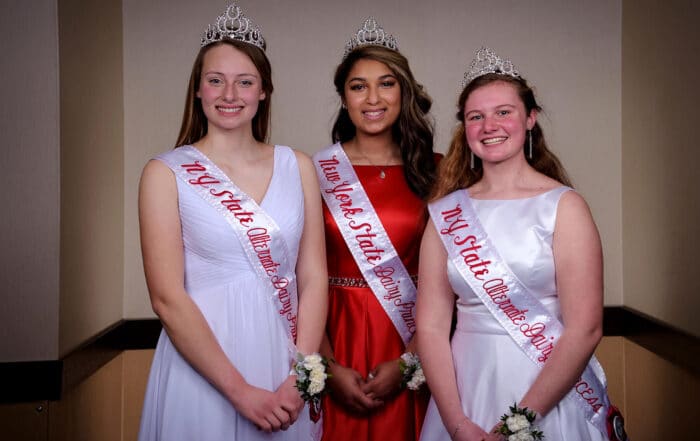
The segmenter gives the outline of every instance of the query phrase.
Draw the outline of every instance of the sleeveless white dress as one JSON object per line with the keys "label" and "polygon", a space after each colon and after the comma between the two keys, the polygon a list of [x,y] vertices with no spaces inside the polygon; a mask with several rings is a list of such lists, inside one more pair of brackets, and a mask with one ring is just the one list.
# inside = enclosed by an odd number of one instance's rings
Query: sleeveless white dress
{"label": "sleeveless white dress", "polygon": [[[447,270],[450,283],[457,296],[457,325],[451,345],[463,413],[484,430],[490,431],[513,404],[519,402],[537,377],[539,369],[520,349],[464,281],[452,262],[448,260]],[[571,188],[560,187],[534,197],[511,200],[472,200],[480,220],[494,246],[519,280],[534,293],[550,312],[561,320],[555,277],[552,242],[558,204],[561,195]],[[607,440],[605,436],[586,420],[573,401],[565,398],[543,418],[537,420],[536,424],[543,433],[546,441],[576,441]],[[420,441],[450,441],[450,437],[443,424],[434,400],[431,399],[421,435]]]}
{"label": "sleeveless white dress", "polygon": [[[274,308],[269,285],[257,276],[232,228],[221,215],[187,184],[176,178],[184,250],[185,288],[202,312],[223,350],[249,384],[273,391],[287,378],[290,368],[290,355],[286,330]],[[163,330],[157,345],[146,392],[139,434],[139,441],[193,441],[311,440],[315,425],[311,423],[306,406],[296,422],[286,431],[268,434],[258,430],[249,420],[238,414],[228,401],[184,360]],[[278,224],[286,241],[291,258],[296,261],[304,219],[304,201],[300,175],[295,155],[289,147],[275,145],[273,174],[266,193],[260,205]],[[156,158],[165,158],[170,152]]]}

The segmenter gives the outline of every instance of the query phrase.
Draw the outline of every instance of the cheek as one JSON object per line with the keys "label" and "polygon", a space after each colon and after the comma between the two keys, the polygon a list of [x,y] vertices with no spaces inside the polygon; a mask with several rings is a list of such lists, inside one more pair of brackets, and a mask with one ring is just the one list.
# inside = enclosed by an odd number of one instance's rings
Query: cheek
{"label": "cheek", "polygon": [[210,101],[215,94],[216,94],[215,89],[209,86],[205,85],[201,85],[199,90],[197,92],[197,97],[198,97],[203,101]]}
{"label": "cheek", "polygon": [[480,131],[480,126],[477,124],[469,124],[465,126],[465,134],[466,140],[468,144],[472,144],[473,142],[478,140],[478,135]]}

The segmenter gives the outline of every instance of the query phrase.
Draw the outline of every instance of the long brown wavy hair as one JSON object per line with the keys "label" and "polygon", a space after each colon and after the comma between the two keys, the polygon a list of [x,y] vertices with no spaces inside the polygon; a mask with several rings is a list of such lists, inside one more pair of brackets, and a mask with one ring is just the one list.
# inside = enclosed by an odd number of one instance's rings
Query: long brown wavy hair
{"label": "long brown wavy hair", "polygon": [[[471,151],[466,141],[464,121],[464,106],[471,93],[477,89],[494,82],[503,82],[513,85],[525,108],[528,115],[534,110],[541,113],[542,109],[536,100],[532,89],[523,78],[515,78],[507,75],[492,73],[478,77],[470,82],[460,94],[457,105],[458,110],[456,116],[459,122],[455,131],[447,154],[439,166],[439,177],[431,195],[431,199],[436,199],[446,195],[456,190],[469,187],[479,181],[484,176],[480,158],[474,156],[475,162],[473,170],[470,163],[470,155]],[[530,131],[533,146],[532,159],[526,157],[527,162],[537,171],[568,186],[573,186],[564,168],[558,158],[549,150],[542,130],[538,122],[534,126]]]}
{"label": "long brown wavy hair", "polygon": [[[397,78],[401,88],[401,110],[398,118],[392,128],[393,139],[399,146],[402,159],[405,178],[411,191],[422,199],[427,199],[436,177],[436,169],[433,150],[433,125],[428,114],[432,105],[432,100],[421,85],[415,79],[406,58],[398,52],[378,45],[365,45],[355,49],[337,66],[334,78],[334,84],[337,92],[344,102],[345,83],[350,72],[356,62],[361,59],[371,59],[385,64]],[[332,129],[333,142],[347,142],[355,137],[356,129],[349,116],[347,109],[341,107]]]}
{"label": "long brown wavy hair", "polygon": [[266,142],[269,135],[271,108],[271,95],[273,91],[271,65],[263,50],[251,44],[227,38],[221,41],[202,47],[199,52],[194,62],[188,85],[182,123],[175,147],[192,144],[204,137],[208,130],[208,121],[203,111],[201,101],[196,95],[200,85],[204,56],[212,48],[226,44],[232,46],[249,57],[260,75],[262,83],[262,89],[265,94],[265,99],[259,102],[258,110],[252,121],[253,138],[260,142]]}

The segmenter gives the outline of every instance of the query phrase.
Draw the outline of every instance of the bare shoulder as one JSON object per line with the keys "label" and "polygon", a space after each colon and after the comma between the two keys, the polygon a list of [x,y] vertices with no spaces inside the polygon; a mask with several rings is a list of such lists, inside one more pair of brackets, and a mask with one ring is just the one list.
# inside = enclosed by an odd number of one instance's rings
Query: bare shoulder
{"label": "bare shoulder", "polygon": [[149,188],[172,187],[175,183],[175,177],[173,172],[166,164],[161,161],[156,159],[151,159],[144,167],[141,177],[141,188]]}
{"label": "bare shoulder", "polygon": [[316,174],[314,166],[312,161],[309,155],[304,152],[294,149],[292,149],[295,155],[301,175],[303,179],[311,179],[316,180]]}
{"label": "bare shoulder", "polygon": [[594,221],[591,211],[586,201],[580,194],[575,191],[565,191],[561,197],[557,209],[555,229],[555,236],[572,238],[576,237],[580,238],[598,236],[597,228]]}
{"label": "bare shoulder", "polygon": [[302,151],[292,148],[292,150],[294,153],[296,157],[297,161],[300,165],[300,167],[304,164],[307,166],[312,166],[312,161],[309,155],[306,153]]}
{"label": "bare shoulder", "polygon": [[565,191],[560,198],[558,206],[558,217],[565,216],[567,217],[572,216],[578,216],[585,215],[589,217],[591,216],[590,209],[585,199],[578,192],[571,190],[573,191]]}

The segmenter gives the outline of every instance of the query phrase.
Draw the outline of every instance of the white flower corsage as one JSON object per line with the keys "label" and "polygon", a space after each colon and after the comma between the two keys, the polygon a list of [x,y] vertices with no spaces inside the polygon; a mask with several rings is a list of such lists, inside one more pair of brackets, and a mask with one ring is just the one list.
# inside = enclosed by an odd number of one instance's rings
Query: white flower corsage
{"label": "white flower corsage", "polygon": [[418,355],[410,352],[406,352],[401,355],[399,362],[399,366],[402,377],[401,387],[406,387],[411,390],[418,390],[425,382],[425,378]]}
{"label": "white flower corsage", "polygon": [[303,400],[309,403],[311,420],[317,421],[320,416],[321,396],[325,389],[325,382],[329,375],[326,372],[327,366],[327,362],[322,356],[317,353],[310,354],[305,356],[301,353],[297,353],[297,358],[293,370],[297,377],[295,386],[299,391]]}
{"label": "white flower corsage", "polygon": [[515,404],[509,407],[510,414],[505,414],[501,417],[502,425],[495,432],[507,436],[508,441],[532,441],[544,439],[544,434],[532,425],[536,417],[536,413],[526,408],[519,408]]}

